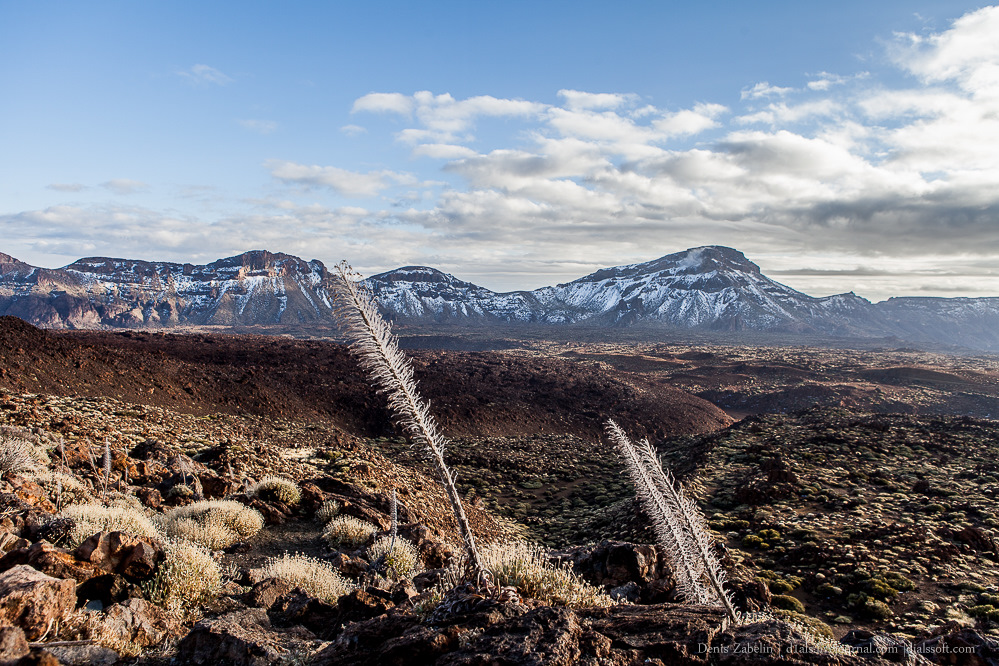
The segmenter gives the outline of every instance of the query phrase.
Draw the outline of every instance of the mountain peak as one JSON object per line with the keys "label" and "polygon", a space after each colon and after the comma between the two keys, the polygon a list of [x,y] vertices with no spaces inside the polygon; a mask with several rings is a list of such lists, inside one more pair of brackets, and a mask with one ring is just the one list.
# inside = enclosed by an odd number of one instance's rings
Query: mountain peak
{"label": "mountain peak", "polygon": [[477,285],[462,281],[452,275],[431,267],[410,265],[402,267],[378,274],[368,278],[371,282],[387,284],[396,283],[415,283],[445,285],[459,287],[480,289]]}
{"label": "mountain peak", "polygon": [[694,272],[708,272],[712,270],[725,269],[757,274],[761,272],[759,266],[752,262],[740,251],[730,247],[715,245],[707,245],[688,249],[682,252],[672,254],[650,263],[655,263],[667,261],[678,263],[680,268],[684,268]]}

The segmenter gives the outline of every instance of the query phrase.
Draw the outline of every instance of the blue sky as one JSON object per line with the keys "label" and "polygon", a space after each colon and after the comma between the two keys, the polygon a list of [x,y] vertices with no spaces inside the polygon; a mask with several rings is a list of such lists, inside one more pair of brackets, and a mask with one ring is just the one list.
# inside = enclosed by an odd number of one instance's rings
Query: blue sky
{"label": "blue sky", "polygon": [[851,290],[876,301],[892,295],[999,296],[999,9],[961,2],[730,2],[276,3],[0,2],[0,252],[50,268],[92,255],[202,262],[260,247],[333,262],[345,257],[366,274],[414,263],[431,265],[496,290],[531,288],[573,279],[601,267],[643,261],[700,244],[725,244],[741,249],[773,277],[816,296]]}

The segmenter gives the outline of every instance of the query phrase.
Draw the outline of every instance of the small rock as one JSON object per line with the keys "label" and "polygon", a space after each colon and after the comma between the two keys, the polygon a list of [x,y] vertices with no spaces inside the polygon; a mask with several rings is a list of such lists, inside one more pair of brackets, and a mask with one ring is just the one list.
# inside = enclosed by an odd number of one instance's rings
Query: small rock
{"label": "small rock", "polygon": [[284,580],[276,578],[267,578],[255,584],[245,596],[245,601],[249,606],[266,609],[270,609],[279,598],[291,591],[294,587],[292,584]]}
{"label": "small rock", "polygon": [[161,608],[142,599],[132,598],[107,608],[105,624],[112,629],[121,639],[135,643],[143,647],[158,645],[171,636],[180,635],[181,625]]}
{"label": "small rock", "polygon": [[120,658],[119,654],[113,650],[99,645],[73,645],[71,646],[58,646],[45,648],[49,653],[65,666],[111,666],[117,663]]}
{"label": "small rock", "polygon": [[641,590],[635,581],[630,581],[620,586],[610,589],[609,594],[614,601],[619,601],[623,600],[632,603],[638,602],[641,598]]}
{"label": "small rock", "polygon": [[23,630],[21,628],[13,626],[0,627],[0,661],[17,659],[29,653],[29,646]]}

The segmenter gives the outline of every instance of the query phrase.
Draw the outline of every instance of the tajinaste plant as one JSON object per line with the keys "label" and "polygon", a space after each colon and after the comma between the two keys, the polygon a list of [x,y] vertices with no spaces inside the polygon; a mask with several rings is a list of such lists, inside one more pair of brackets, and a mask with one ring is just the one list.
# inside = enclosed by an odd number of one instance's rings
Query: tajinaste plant
{"label": "tajinaste plant", "polygon": [[371,295],[360,282],[361,277],[344,261],[335,266],[337,277],[335,281],[336,312],[341,325],[349,340],[349,345],[376,384],[380,393],[386,394],[389,406],[397,424],[405,430],[416,443],[424,447],[449,500],[464,546],[469,565],[476,576],[486,573],[456,487],[453,474],[444,461],[443,455],[447,440],[440,433],[427,405],[418,392],[411,363],[399,349],[397,338],[393,335],[390,325],[380,315]]}
{"label": "tajinaste plant", "polygon": [[738,622],[739,618],[723,585],[725,581],[725,573],[713,551],[712,538],[699,509],[683,492],[682,487],[662,466],[650,443],[646,439],[636,446],[612,419],[606,422],[607,435],[620,451],[643,506],[653,522],[657,537],[666,550],[673,568],[679,591],[688,602],[701,604],[723,606],[732,621]]}

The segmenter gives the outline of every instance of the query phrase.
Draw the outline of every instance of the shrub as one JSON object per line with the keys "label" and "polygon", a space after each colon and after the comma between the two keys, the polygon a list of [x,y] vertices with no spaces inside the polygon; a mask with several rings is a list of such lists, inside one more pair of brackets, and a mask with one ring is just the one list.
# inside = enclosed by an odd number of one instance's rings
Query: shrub
{"label": "shrub", "polygon": [[23,439],[4,435],[0,437],[0,479],[10,475],[21,474],[37,468],[38,462],[33,454],[33,448],[29,442]]}
{"label": "shrub", "polygon": [[171,537],[185,539],[214,550],[223,549],[239,541],[254,536],[263,526],[263,517],[259,512],[234,501],[218,500],[207,500],[174,509],[166,513],[158,521],[165,533]]}
{"label": "shrub", "polygon": [[816,618],[793,611],[785,610],[778,610],[775,614],[779,619],[783,619],[794,625],[798,625],[799,630],[805,631],[818,639],[823,639],[830,640],[834,639],[834,634],[829,625]]}
{"label": "shrub", "polygon": [[968,615],[985,620],[989,620],[995,622],[999,622],[999,609],[992,605],[988,604],[971,606],[967,611]]}
{"label": "shrub", "polygon": [[73,504],[82,504],[94,502],[95,498],[87,487],[74,476],[60,472],[52,471],[46,469],[31,474],[31,479],[42,487],[50,500],[58,506],[63,507]]}
{"label": "shrub", "polygon": [[547,603],[575,607],[606,606],[613,602],[609,597],[574,573],[569,564],[555,565],[548,560],[546,553],[540,546],[524,542],[490,544],[482,550],[483,564],[492,575],[495,583],[501,586],[515,587],[522,595]]}
{"label": "shrub", "polygon": [[783,579],[774,579],[776,580],[767,581],[768,588],[772,594],[785,594],[794,590],[795,586]]}
{"label": "shrub", "polygon": [[71,519],[74,523],[66,537],[71,547],[75,547],[91,536],[99,532],[120,531],[131,535],[161,539],[160,533],[150,519],[141,512],[132,507],[119,504],[108,506],[95,503],[69,505],[57,517]]}
{"label": "shrub", "polygon": [[316,520],[324,524],[328,524],[339,512],[342,506],[337,502],[333,500],[327,500],[317,509],[315,514]]}
{"label": "shrub", "polygon": [[279,501],[289,506],[297,505],[301,499],[301,492],[297,484],[293,481],[279,477],[269,476],[252,485],[247,491],[249,495],[257,497],[265,501]]}
{"label": "shrub", "polygon": [[393,545],[391,536],[385,536],[375,541],[366,551],[368,558],[372,562],[384,556],[384,564],[387,571],[400,578],[411,578],[422,569],[417,548],[408,540],[397,536]]}
{"label": "shrub", "polygon": [[282,557],[269,559],[263,568],[263,574],[267,577],[278,578],[304,590],[311,595],[322,600],[333,603],[342,596],[349,593],[355,587],[329,564],[320,560],[304,556],[286,554]]}
{"label": "shrub", "polygon": [[213,558],[208,550],[199,545],[184,541],[174,541],[166,543],[164,560],[157,569],[156,576],[144,586],[148,599],[168,609],[180,610],[194,608],[218,596],[222,587],[222,574],[220,566]]}
{"label": "shrub", "polygon": [[370,523],[351,516],[338,516],[328,524],[322,536],[325,541],[332,546],[340,549],[349,548],[353,549],[363,545],[377,531],[377,527]]}
{"label": "shrub", "polygon": [[772,595],[771,605],[776,608],[802,614],[805,614],[805,608],[801,601],[792,596],[782,594]]}
{"label": "shrub", "polygon": [[894,613],[886,603],[878,600],[868,598],[864,604],[863,609],[867,615],[874,619],[887,619],[893,617]]}

